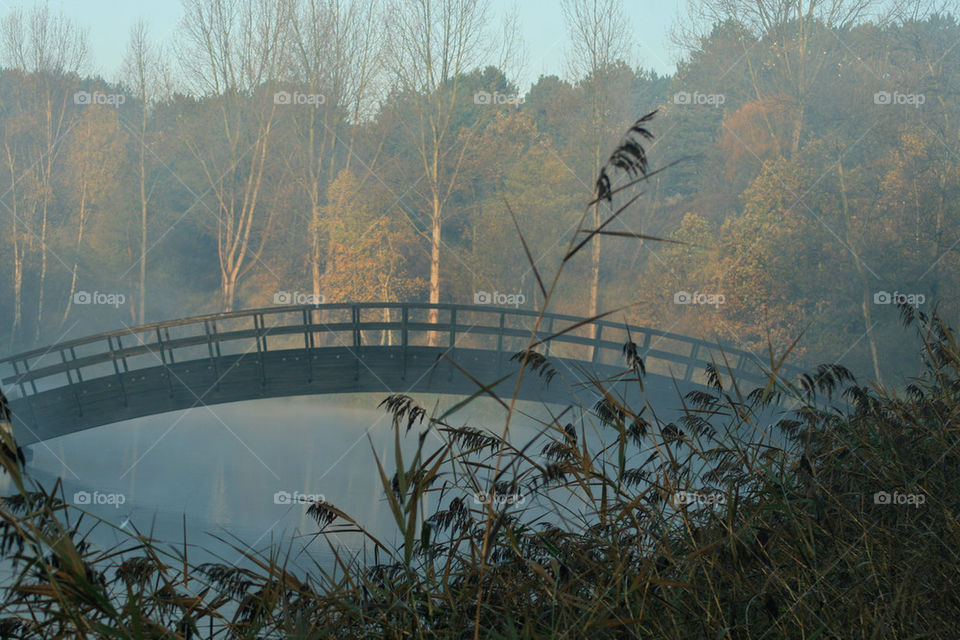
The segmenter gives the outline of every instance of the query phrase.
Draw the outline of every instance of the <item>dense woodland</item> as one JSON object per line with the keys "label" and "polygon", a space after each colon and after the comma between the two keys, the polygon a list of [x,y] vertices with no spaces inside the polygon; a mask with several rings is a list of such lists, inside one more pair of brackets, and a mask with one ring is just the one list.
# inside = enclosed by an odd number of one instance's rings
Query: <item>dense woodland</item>
{"label": "dense woodland", "polygon": [[[653,174],[626,213],[573,265],[551,305],[553,311],[584,315],[636,302],[618,318],[755,349],[786,348],[802,334],[794,356],[820,362],[839,361],[859,373],[893,379],[910,346],[901,338],[894,292],[956,315],[960,231],[960,26],[948,11],[904,11],[871,2],[695,2],[676,35],[684,50],[676,75],[660,76],[634,64],[620,1],[565,1],[567,77],[541,77],[525,91],[515,83],[523,51],[513,22],[500,22],[483,2],[414,0],[184,0],[182,25],[174,42],[157,42],[143,23],[127,36],[121,78],[91,77],[84,31],[47,8],[10,12],[0,23],[0,350],[10,352],[97,330],[214,311],[271,306],[282,291],[330,301],[423,301],[473,303],[477,291],[524,294],[526,307],[539,308],[536,283],[507,208],[513,209],[540,272],[553,272],[593,192],[597,171],[633,120],[656,109],[649,152]],[[723,305],[675,304],[682,291],[722,296]],[[634,233],[679,240],[682,244],[636,239]]]}

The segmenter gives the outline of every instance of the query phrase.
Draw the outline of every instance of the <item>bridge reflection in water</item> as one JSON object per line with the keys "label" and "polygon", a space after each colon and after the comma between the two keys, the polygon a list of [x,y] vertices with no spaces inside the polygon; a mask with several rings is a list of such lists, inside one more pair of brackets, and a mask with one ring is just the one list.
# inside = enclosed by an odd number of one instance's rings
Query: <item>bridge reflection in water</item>
{"label": "bridge reflection in water", "polygon": [[[17,443],[25,445],[123,420],[201,406],[268,397],[366,392],[470,395],[504,377],[492,390],[502,397],[516,393],[523,400],[592,406],[597,399],[589,380],[605,380],[624,371],[623,345],[632,340],[646,366],[645,390],[652,401],[679,409],[681,394],[706,384],[706,367],[714,361],[727,381],[731,372],[739,382],[765,383],[761,358],[750,353],[667,332],[604,320],[589,322],[574,316],[544,313],[535,340],[552,337],[535,349],[547,357],[558,374],[550,381],[528,369],[517,389],[519,363],[510,356],[529,346],[539,312],[489,306],[410,303],[347,303],[310,306],[285,306],[216,314],[154,323],[68,341],[1,359],[0,379],[9,393]],[[430,322],[430,310],[437,310],[437,322]]]}

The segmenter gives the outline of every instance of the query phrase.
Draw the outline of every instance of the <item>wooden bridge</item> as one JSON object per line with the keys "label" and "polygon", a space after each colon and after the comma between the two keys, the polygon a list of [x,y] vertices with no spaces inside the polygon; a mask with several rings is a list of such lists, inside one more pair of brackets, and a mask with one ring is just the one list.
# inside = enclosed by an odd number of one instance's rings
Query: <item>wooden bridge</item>
{"label": "wooden bridge", "polygon": [[[535,311],[472,305],[397,303],[357,303],[275,307],[216,314],[154,323],[68,341],[0,359],[0,380],[8,391],[18,444],[24,445],[123,420],[200,406],[270,397],[363,392],[469,394],[506,376],[494,389],[501,396],[513,395],[520,366],[511,356],[529,346],[538,315]],[[680,406],[679,394],[706,384],[705,368],[712,362],[741,381],[765,383],[759,356],[681,335],[604,320],[588,323],[574,315],[544,314],[535,339],[551,338],[537,347],[558,374],[551,380],[528,369],[518,390],[518,398],[551,403],[595,402],[590,379],[607,379],[624,371],[623,346],[632,340],[646,367],[646,395]],[[439,314],[435,322],[429,321],[432,309]]]}

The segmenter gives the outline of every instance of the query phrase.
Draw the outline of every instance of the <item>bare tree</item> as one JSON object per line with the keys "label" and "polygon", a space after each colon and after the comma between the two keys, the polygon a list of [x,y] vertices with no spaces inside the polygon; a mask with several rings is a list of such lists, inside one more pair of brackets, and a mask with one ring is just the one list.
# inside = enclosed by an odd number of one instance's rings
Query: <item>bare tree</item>
{"label": "bare tree", "polygon": [[383,37],[380,0],[301,0],[296,19],[292,24],[290,79],[311,94],[324,96],[320,108],[310,105],[300,109],[290,109],[291,120],[302,156],[295,169],[297,182],[301,184],[309,200],[310,212],[309,224],[310,250],[308,261],[314,295],[320,297],[325,258],[324,254],[322,224],[326,188],[342,168],[350,168],[358,122],[368,114],[381,72]]}
{"label": "bare tree", "polygon": [[8,206],[11,216],[11,227],[10,240],[12,247],[13,272],[12,276],[13,296],[13,314],[9,339],[11,346],[16,339],[22,325],[22,295],[23,273],[23,250],[21,246],[20,231],[19,193],[17,187],[17,177],[18,163],[10,144],[9,137],[4,130],[4,152],[5,168],[9,174],[9,186],[8,191],[11,202]]}
{"label": "bare tree", "polygon": [[[489,39],[485,39],[489,10],[489,0],[394,0],[390,8],[388,57],[395,82],[401,90],[417,97],[419,103],[413,120],[404,124],[412,129],[417,153],[422,164],[429,221],[430,264],[429,301],[434,304],[440,302],[440,273],[443,226],[447,212],[445,208],[456,186],[464,156],[469,146],[472,130],[458,137],[456,119],[457,99],[461,92],[461,75],[477,66],[489,51]],[[430,322],[438,321],[438,311],[430,310]],[[435,346],[438,336],[430,334],[430,344]]]}
{"label": "bare tree", "polygon": [[116,197],[116,184],[122,171],[126,134],[122,129],[114,109],[110,107],[94,106],[86,110],[79,122],[65,138],[64,161],[67,177],[66,182],[75,198],[70,217],[66,222],[76,229],[76,237],[72,273],[67,301],[60,323],[61,330],[68,319],[77,282],[80,258],[86,228],[92,213],[108,205],[108,201]]}
{"label": "bare tree", "polygon": [[[623,124],[610,116],[618,110],[614,105],[623,103],[623,93],[614,89],[612,73],[617,63],[629,60],[631,45],[629,23],[624,10],[622,0],[564,0],[561,5],[569,36],[569,50],[567,56],[568,72],[573,80],[582,82],[588,109],[587,132],[592,160],[590,175],[597,175],[606,158],[605,149],[615,143]],[[591,243],[591,275],[588,316],[596,316],[598,305],[602,245],[599,235]],[[594,229],[599,227],[603,202],[593,208]]]}
{"label": "bare tree", "polygon": [[124,60],[122,73],[125,84],[130,87],[139,101],[137,170],[140,216],[139,252],[138,305],[137,320],[142,325],[145,321],[145,303],[147,295],[146,274],[146,260],[148,237],[148,209],[153,189],[147,190],[148,163],[147,158],[147,127],[150,107],[164,96],[169,94],[169,80],[159,47],[150,41],[148,27],[143,21],[139,21],[131,29]]}
{"label": "bare tree", "polygon": [[[38,245],[40,266],[37,288],[37,311],[33,340],[39,341],[44,318],[45,286],[51,252],[48,239],[53,189],[52,180],[63,137],[72,125],[76,114],[72,108],[76,76],[84,68],[87,54],[87,34],[60,14],[52,14],[47,5],[35,6],[28,14],[18,9],[8,14],[0,23],[0,47],[3,53],[3,67],[24,71],[23,81],[31,87],[23,93],[27,102],[19,103],[19,133],[30,128],[31,135],[13,135],[20,140],[15,144],[5,137],[5,157],[9,173],[14,225],[14,316],[12,338],[21,326],[24,260]],[[22,232],[28,240],[26,244],[20,244]]]}
{"label": "bare tree", "polygon": [[[199,164],[202,176],[216,203],[216,230],[221,280],[221,303],[224,310],[232,310],[236,302],[237,286],[244,276],[259,260],[267,233],[261,228],[259,247],[255,248],[253,229],[259,225],[264,214],[261,200],[264,172],[267,165],[277,102],[267,89],[281,77],[286,66],[291,22],[296,12],[293,0],[184,0],[185,12],[179,58],[187,82],[196,93],[216,102],[219,113],[218,144],[208,147],[187,136],[186,144]],[[269,217],[263,223],[269,227]]]}
{"label": "bare tree", "polygon": [[85,67],[88,53],[87,33],[71,22],[63,14],[52,14],[47,4],[35,6],[26,16],[19,8],[5,16],[0,26],[5,66],[16,68],[32,73],[44,72],[54,75],[78,73]]}

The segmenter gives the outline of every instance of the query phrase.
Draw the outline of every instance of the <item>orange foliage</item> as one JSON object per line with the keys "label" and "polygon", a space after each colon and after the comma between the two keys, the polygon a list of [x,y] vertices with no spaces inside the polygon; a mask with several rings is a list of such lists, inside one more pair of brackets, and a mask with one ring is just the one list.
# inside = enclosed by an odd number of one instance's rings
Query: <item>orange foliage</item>
{"label": "orange foliage", "polygon": [[720,142],[721,151],[726,161],[726,180],[733,180],[746,170],[748,180],[756,175],[764,160],[782,155],[783,150],[788,147],[789,136],[796,114],[796,106],[786,96],[771,96],[748,102],[726,119],[723,126],[724,133]]}

